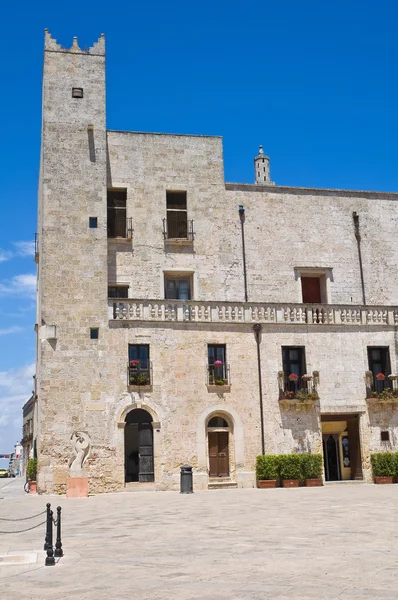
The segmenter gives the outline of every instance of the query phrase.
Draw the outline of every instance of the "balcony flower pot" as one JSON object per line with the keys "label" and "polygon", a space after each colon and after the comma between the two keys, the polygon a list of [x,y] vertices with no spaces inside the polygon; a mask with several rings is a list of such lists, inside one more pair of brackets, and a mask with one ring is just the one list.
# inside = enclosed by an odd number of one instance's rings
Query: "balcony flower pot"
{"label": "balcony flower pot", "polygon": [[391,476],[375,476],[375,484],[392,484],[393,482],[393,477]]}
{"label": "balcony flower pot", "polygon": [[305,479],[305,483],[306,487],[315,487],[322,486],[322,479],[318,478],[308,478],[310,479]]}
{"label": "balcony flower pot", "polygon": [[269,480],[257,480],[257,487],[261,489],[265,489],[274,488],[276,487],[277,480],[275,479],[271,479]]}
{"label": "balcony flower pot", "polygon": [[276,487],[276,484],[279,477],[279,456],[275,455],[260,455],[256,457],[256,467],[257,487],[261,489],[274,488]]}
{"label": "balcony flower pot", "polygon": [[299,487],[299,479],[286,479],[282,480],[282,487],[286,488]]}
{"label": "balcony flower pot", "polygon": [[371,454],[371,461],[375,484],[389,484],[393,483],[393,478],[397,473],[397,465],[398,467],[397,457],[396,453],[390,452],[382,452],[378,453]]}
{"label": "balcony flower pot", "polygon": [[289,380],[292,381],[297,381],[299,377],[298,376],[298,375],[293,373],[289,375]]}
{"label": "balcony flower pot", "polygon": [[380,373],[376,374],[376,379],[380,381],[386,380],[385,379],[385,375],[383,373]]}

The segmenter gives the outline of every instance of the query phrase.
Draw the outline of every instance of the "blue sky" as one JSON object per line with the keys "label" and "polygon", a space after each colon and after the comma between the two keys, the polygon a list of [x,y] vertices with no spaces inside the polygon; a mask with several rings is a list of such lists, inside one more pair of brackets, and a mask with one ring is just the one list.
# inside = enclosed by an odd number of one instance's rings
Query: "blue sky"
{"label": "blue sky", "polygon": [[326,3],[315,0],[265,0],[261,2],[204,0],[199,3],[154,0],[109,3],[102,0],[71,0],[67,3],[19,1],[2,6],[2,51],[0,61],[2,88],[0,103],[2,118],[2,197],[3,217],[0,221],[0,452],[9,451],[21,436],[21,406],[30,396],[34,371],[35,337],[34,281],[35,269],[31,245],[36,229],[36,210],[40,139],[43,31],[46,26],[61,45],[69,47],[75,34],[81,46],[90,46],[104,31],[107,41],[107,127],[111,129],[223,135],[224,141],[225,175],[227,181],[252,182],[254,157],[260,143],[271,158],[272,180],[283,185],[398,191],[397,151],[397,30],[398,4],[392,0],[369,1],[341,0]]}

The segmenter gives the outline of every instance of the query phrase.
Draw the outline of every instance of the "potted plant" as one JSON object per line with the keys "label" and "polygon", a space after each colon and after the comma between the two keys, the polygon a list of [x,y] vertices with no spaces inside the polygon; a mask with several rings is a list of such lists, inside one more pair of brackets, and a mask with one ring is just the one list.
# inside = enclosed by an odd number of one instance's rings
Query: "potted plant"
{"label": "potted plant", "polygon": [[27,469],[27,476],[29,484],[29,489],[30,493],[35,494],[37,491],[36,481],[37,471],[37,459],[30,459],[28,460]]}
{"label": "potted plant", "polygon": [[256,470],[257,484],[258,488],[275,488],[277,480],[279,476],[279,456],[275,455],[261,455],[256,457]]}
{"label": "potted plant", "polygon": [[384,374],[380,372],[381,373],[376,374],[376,379],[380,381],[384,381],[385,380],[385,376]]}
{"label": "potted plant", "polygon": [[298,379],[299,378],[297,374],[293,373],[292,372],[289,376],[289,380],[292,381],[296,382]]}
{"label": "potted plant", "polygon": [[279,455],[280,476],[282,480],[282,487],[298,487],[299,483],[302,478],[301,458],[299,454],[292,454],[288,455]]}
{"label": "potted plant", "polygon": [[302,467],[302,471],[305,481],[306,487],[322,486],[322,477],[323,459],[321,454],[301,454]]}
{"label": "potted plant", "polygon": [[396,468],[397,462],[395,454],[390,452],[383,452],[371,454],[371,461],[373,473],[375,480],[375,484],[389,484],[393,483],[393,476],[396,475]]}

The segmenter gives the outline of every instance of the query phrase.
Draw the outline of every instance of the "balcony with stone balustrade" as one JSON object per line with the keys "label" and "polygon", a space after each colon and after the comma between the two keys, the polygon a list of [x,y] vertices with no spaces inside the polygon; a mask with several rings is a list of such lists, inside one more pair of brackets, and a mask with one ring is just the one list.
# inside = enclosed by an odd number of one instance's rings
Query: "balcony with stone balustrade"
{"label": "balcony with stone balustrade", "polygon": [[170,300],[152,300],[124,299],[117,302],[109,300],[108,308],[110,321],[129,321],[195,323],[227,323],[246,324],[259,323],[273,325],[286,325],[347,326],[351,327],[368,326],[378,326],[391,327],[398,326],[398,307],[392,306],[326,305],[328,304],[311,305],[297,304],[215,302],[186,301]]}

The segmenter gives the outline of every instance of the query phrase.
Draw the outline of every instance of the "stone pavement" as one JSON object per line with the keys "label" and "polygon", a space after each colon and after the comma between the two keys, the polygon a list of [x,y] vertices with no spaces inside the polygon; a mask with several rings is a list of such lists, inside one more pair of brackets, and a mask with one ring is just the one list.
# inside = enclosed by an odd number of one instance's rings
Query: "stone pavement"
{"label": "stone pavement", "polygon": [[[54,567],[42,567],[42,556],[35,568],[0,566],[0,598],[6,600],[44,600],[58,598],[86,600],[212,600],[317,599],[398,599],[398,561],[396,508],[398,497],[398,485],[383,486],[367,485],[338,485],[316,488],[261,490],[218,490],[185,495],[172,492],[143,492],[101,495],[84,499],[18,495],[16,488],[23,483],[15,481],[15,496],[0,500],[0,517],[34,514],[45,508],[46,501],[63,506],[65,557]],[[0,553],[42,551],[44,527],[22,534],[0,536]]]}

